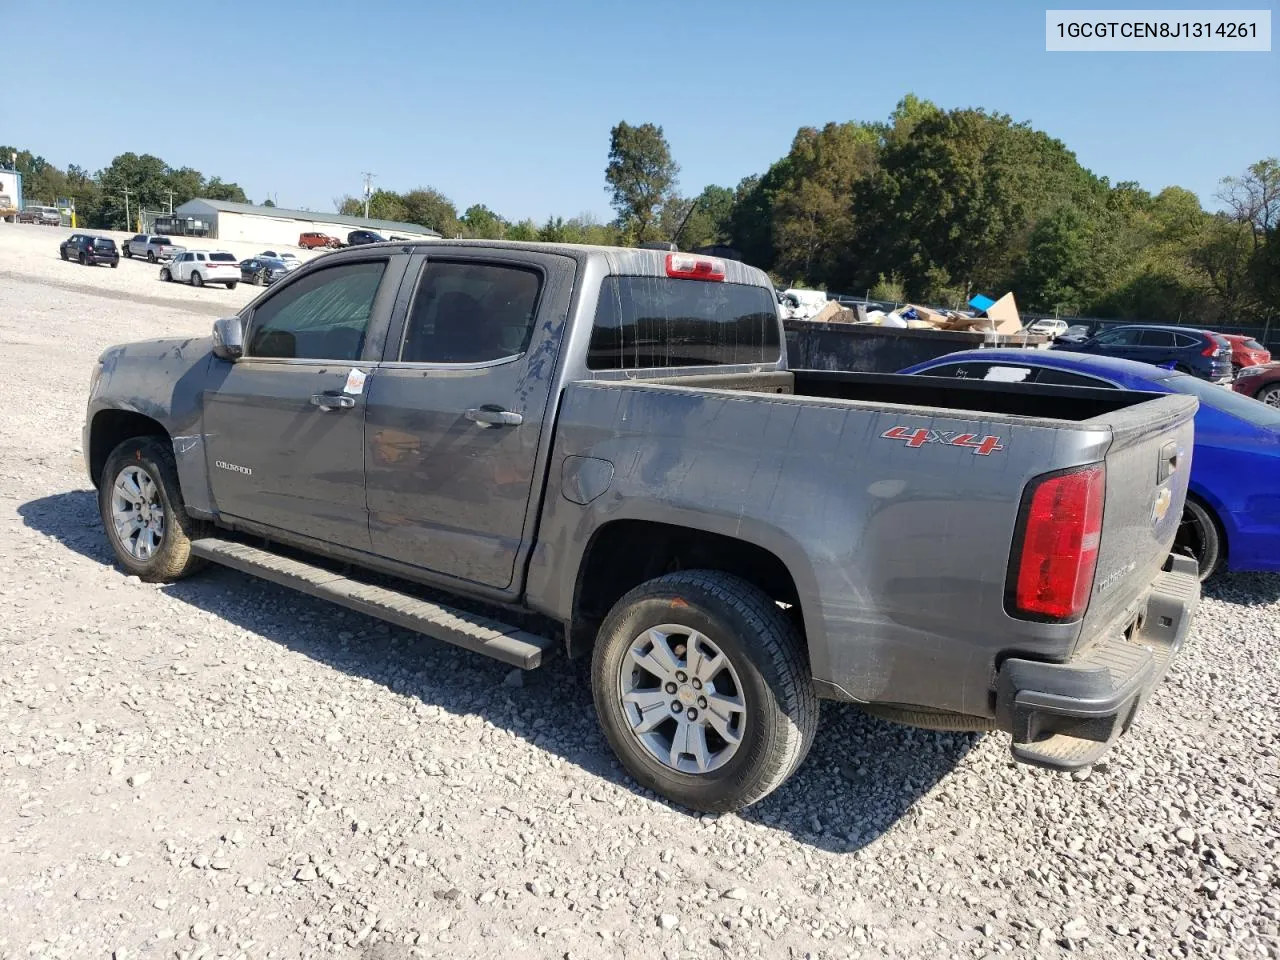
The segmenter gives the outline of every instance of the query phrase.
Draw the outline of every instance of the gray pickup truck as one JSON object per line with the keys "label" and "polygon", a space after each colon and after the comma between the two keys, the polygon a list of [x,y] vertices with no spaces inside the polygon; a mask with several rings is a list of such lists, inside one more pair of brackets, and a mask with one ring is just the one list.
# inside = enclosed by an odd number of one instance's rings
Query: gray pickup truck
{"label": "gray pickup truck", "polygon": [[764,273],[739,263],[677,252],[560,245],[445,241],[358,246],[308,263],[213,328],[212,338],[147,341],[106,349],[93,373],[83,446],[107,533],[122,569],[149,581],[172,581],[211,560],[528,669],[556,649],[590,655],[594,702],[609,743],[638,782],[688,807],[716,812],[743,807],[776,789],[802,762],[817,728],[820,698],[842,700],[895,720],[938,728],[1008,731],[1017,760],[1063,770],[1092,764],[1126,728],[1186,637],[1200,591],[1194,561],[1169,555],[1187,487],[1195,399],[1178,395],[788,369],[773,288]]}

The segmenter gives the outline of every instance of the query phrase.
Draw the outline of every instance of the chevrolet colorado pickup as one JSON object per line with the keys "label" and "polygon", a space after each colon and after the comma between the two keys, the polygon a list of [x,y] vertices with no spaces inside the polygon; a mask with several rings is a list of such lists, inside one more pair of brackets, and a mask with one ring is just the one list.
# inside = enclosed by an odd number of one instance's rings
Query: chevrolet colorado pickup
{"label": "chevrolet colorado pickup", "polygon": [[1066,770],[1093,763],[1124,730],[1185,639],[1200,594],[1194,561],[1169,556],[1187,487],[1195,398],[1110,390],[788,369],[776,300],[766,274],[739,263],[680,252],[480,241],[364,245],[327,255],[294,271],[204,338],[149,341],[107,348],[93,371],[83,445],[107,534],[122,569],[147,581],[173,581],[211,560],[513,664],[533,669],[554,649],[590,656],[594,703],[610,746],[639,783],[691,809],[730,811],[765,797],[802,763],[817,729],[820,698],[843,700],[909,724],[1009,732],[1016,760]]}

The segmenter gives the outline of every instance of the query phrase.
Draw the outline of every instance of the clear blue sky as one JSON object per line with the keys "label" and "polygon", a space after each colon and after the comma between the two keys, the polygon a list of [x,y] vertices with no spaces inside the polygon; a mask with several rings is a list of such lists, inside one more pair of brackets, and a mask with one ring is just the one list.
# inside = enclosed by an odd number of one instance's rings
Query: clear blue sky
{"label": "clear blue sky", "polygon": [[[620,120],[660,123],[682,168],[681,189],[691,195],[710,182],[731,186],[785,154],[797,127],[833,121],[883,119],[909,91],[946,107],[977,106],[1010,114],[1064,141],[1093,172],[1156,190],[1174,183],[1191,189],[1210,207],[1218,180],[1280,150],[1280,53],[1078,54],[1044,52],[1044,10],[1070,4],[817,0],[657,3],[390,0],[161,4],[0,0],[0,33],[9,38],[0,67],[0,140],[30,149],[62,167],[73,162],[95,171],[130,148],[240,183],[256,203],[273,193],[281,205],[331,210],[333,197],[360,192],[362,170],[377,172],[376,186],[399,190],[430,184],[464,207],[480,201],[509,218],[610,214],[603,178],[610,127]],[[1272,0],[1234,4],[1273,9]]]}

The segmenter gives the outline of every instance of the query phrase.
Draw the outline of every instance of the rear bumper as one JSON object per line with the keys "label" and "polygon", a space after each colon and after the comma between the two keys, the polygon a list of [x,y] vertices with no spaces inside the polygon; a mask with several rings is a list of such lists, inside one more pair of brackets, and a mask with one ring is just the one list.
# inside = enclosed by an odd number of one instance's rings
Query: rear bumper
{"label": "rear bumper", "polygon": [[1073,770],[1093,764],[1128,729],[1141,705],[1161,680],[1186,638],[1200,598],[1200,586],[1194,561],[1187,557],[1171,556],[1168,568],[1155,577],[1145,607],[1128,637],[1121,635],[1099,638],[1064,663],[1049,663],[1019,659],[1005,660],[999,671],[996,690],[997,724],[1013,735],[1012,754],[1018,761],[1059,770]]}

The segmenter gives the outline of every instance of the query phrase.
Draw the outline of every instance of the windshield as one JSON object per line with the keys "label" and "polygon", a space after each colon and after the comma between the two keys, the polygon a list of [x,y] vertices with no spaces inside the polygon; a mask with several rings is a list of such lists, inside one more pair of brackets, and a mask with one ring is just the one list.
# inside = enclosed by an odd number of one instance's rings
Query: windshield
{"label": "windshield", "polygon": [[1163,384],[1173,391],[1198,397],[1201,403],[1255,425],[1280,430],[1280,408],[1271,407],[1254,399],[1192,376],[1179,375],[1163,379]]}

